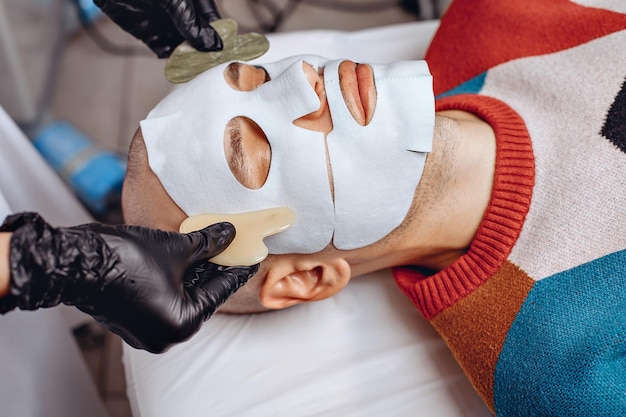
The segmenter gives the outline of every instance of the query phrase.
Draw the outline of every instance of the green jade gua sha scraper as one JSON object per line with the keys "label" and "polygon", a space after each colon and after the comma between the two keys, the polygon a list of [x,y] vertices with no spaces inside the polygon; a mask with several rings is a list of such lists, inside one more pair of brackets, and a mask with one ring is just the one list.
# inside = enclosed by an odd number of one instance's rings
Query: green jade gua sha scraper
{"label": "green jade gua sha scraper", "polygon": [[235,20],[226,18],[214,21],[210,23],[219,35],[223,43],[223,49],[219,51],[202,52],[197,50],[185,41],[176,48],[168,59],[165,68],[166,78],[173,83],[185,83],[206,70],[225,62],[235,60],[248,61],[263,55],[269,48],[269,42],[264,35],[257,33],[238,34],[238,25]]}

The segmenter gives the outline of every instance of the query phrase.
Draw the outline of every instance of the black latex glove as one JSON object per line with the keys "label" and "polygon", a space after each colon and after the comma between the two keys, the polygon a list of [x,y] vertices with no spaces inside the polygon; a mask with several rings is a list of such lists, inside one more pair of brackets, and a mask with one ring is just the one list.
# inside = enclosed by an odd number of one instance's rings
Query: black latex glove
{"label": "black latex glove", "polygon": [[131,346],[157,353],[192,336],[206,319],[256,272],[259,267],[222,267],[206,261],[224,250],[234,237],[234,227],[228,223],[220,223],[194,233],[184,234],[154,230],[136,226],[108,226],[96,223],[69,228],[52,228],[36,213],[23,213],[7,217],[0,231],[12,231],[10,254],[11,270],[10,294],[0,299],[0,312],[4,313],[16,307],[29,310],[56,305],[60,303],[77,306],[123,338]]}
{"label": "black latex glove", "polygon": [[177,45],[186,40],[196,49],[204,51],[221,50],[223,46],[222,41],[216,31],[208,23],[221,18],[213,0],[94,0],[95,4],[117,24],[123,29],[142,41],[146,44],[161,58],[169,57]]}

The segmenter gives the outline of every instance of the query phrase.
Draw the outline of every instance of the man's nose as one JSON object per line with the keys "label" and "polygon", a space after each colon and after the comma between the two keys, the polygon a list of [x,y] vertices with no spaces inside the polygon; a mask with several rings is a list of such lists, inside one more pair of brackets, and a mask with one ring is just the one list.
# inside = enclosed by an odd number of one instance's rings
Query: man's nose
{"label": "man's nose", "polygon": [[303,69],[306,77],[309,83],[319,98],[320,102],[320,107],[316,111],[299,118],[294,121],[295,125],[309,130],[321,132],[327,134],[333,129],[333,125],[328,104],[323,78],[323,69],[317,70],[304,61],[303,65]]}

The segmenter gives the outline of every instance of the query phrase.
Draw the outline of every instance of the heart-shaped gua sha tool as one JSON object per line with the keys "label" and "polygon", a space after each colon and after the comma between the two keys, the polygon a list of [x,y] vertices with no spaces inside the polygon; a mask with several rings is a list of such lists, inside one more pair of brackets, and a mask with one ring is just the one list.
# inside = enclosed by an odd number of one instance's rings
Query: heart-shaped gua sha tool
{"label": "heart-shaped gua sha tool", "polygon": [[295,222],[295,213],[292,209],[284,207],[274,208],[235,214],[203,214],[191,216],[183,221],[179,229],[180,233],[187,233],[198,230],[219,222],[228,222],[234,225],[236,230],[236,236],[229,246],[220,254],[209,260],[214,263],[225,266],[249,266],[259,263],[268,256],[268,249],[263,242],[264,238],[281,232],[289,228]]}
{"label": "heart-shaped gua sha tool", "polygon": [[223,47],[222,51],[213,51],[205,52],[196,50],[186,41],[180,44],[173,52],[166,63],[165,70],[166,78],[173,83],[184,83],[194,78],[199,74],[219,64],[235,60],[248,61],[264,54],[269,48],[269,42],[264,35],[257,33],[238,34],[238,23],[232,19],[221,19],[210,23],[222,39]]}

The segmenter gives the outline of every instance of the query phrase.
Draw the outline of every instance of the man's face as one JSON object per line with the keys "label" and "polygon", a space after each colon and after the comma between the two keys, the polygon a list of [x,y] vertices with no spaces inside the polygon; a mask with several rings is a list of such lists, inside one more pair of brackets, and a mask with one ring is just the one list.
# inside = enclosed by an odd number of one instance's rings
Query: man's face
{"label": "man's face", "polygon": [[265,239],[272,254],[319,252],[331,242],[339,249],[353,249],[366,246],[384,237],[402,222],[411,204],[431,142],[434,114],[431,78],[425,62],[404,62],[387,65],[357,64],[348,60],[330,61],[320,57],[293,57],[276,63],[256,66],[239,63],[226,64],[204,73],[169,96],[152,111],[142,125],[151,167],[173,200],[189,215],[208,213],[235,213],[283,206],[293,208],[297,220],[290,230]]}

